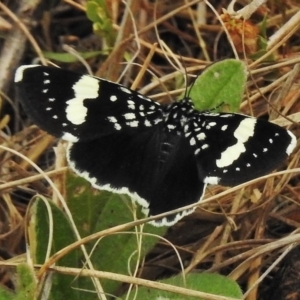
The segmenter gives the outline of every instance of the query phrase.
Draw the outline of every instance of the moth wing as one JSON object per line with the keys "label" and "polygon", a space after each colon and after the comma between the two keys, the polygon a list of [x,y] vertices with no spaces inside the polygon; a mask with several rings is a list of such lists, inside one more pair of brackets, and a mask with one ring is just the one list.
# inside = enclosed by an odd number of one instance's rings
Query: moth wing
{"label": "moth wing", "polygon": [[[155,215],[185,206],[200,201],[204,192],[206,184],[200,180],[196,159],[186,139],[177,135],[164,135],[162,128],[144,130],[138,136],[128,133],[118,133],[85,143],[75,143],[68,149],[68,159],[71,167],[81,176],[91,182],[94,187],[109,190],[118,193],[124,193],[128,194],[141,205],[149,211],[149,215]],[[185,215],[193,211],[185,211],[153,223],[157,225],[169,225],[173,224]]]}
{"label": "moth wing", "polygon": [[263,120],[250,117],[239,114],[216,114],[204,113],[197,116],[198,120],[190,123],[188,131],[194,133],[189,136],[189,141],[196,155],[198,165],[201,170],[203,181],[210,184],[219,184],[233,186],[264,175],[273,170],[292,152],[296,145],[296,138],[291,132],[275,124]]}
{"label": "moth wing", "polygon": [[124,130],[135,131],[154,126],[162,121],[162,112],[159,104],[144,96],[123,86],[94,76],[78,74],[72,71],[36,65],[20,66],[16,71],[15,80],[18,98],[23,105],[25,111],[40,128],[55,136],[72,142],[92,140],[115,132]]}

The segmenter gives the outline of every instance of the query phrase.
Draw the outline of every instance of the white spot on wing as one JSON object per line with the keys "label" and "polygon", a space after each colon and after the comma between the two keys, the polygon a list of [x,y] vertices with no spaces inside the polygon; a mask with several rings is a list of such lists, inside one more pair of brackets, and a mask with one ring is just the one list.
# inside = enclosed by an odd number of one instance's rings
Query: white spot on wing
{"label": "white spot on wing", "polygon": [[[176,126],[172,124],[169,124],[167,125],[168,129],[173,130],[177,127]],[[187,133],[186,136],[188,136]]]}
{"label": "white spot on wing", "polygon": [[126,113],[128,114],[124,114],[125,119],[127,120],[131,120],[135,119],[135,114],[133,113]]}
{"label": "white spot on wing", "polygon": [[235,115],[233,114],[219,114],[219,116],[225,118],[232,117]]}
{"label": "white spot on wing", "polygon": [[75,136],[70,133],[66,132],[62,135],[61,139],[68,141],[73,143],[78,142],[79,139]]}
{"label": "white spot on wing", "polygon": [[121,128],[122,128],[120,124],[116,123],[115,122],[114,126],[116,130],[121,130]]}
{"label": "white spot on wing", "polygon": [[197,139],[200,140],[205,140],[206,136],[205,133],[202,132],[202,133],[197,134]]}
{"label": "white spot on wing", "polygon": [[204,178],[204,183],[209,184],[218,184],[220,180],[220,178],[216,176],[209,176]]}
{"label": "white spot on wing", "polygon": [[110,116],[106,118],[110,121],[108,122],[117,123],[117,119],[115,117],[111,116]]}
{"label": "white spot on wing", "polygon": [[296,146],[297,141],[295,136],[289,131],[287,131],[291,138],[291,141],[286,150],[287,155],[290,155]]}
{"label": "white spot on wing", "polygon": [[222,131],[225,131],[228,127],[228,125],[223,125],[221,128]]}
{"label": "white spot on wing", "polygon": [[201,113],[205,116],[219,116],[222,114],[209,112],[204,113],[206,112]]}
{"label": "white spot on wing", "polygon": [[114,102],[115,100],[116,102],[117,98],[115,95],[111,95],[113,96],[110,96],[110,101]]}
{"label": "white spot on wing", "polygon": [[190,145],[192,146],[196,144],[196,140],[192,137],[190,140]]}
{"label": "white spot on wing", "polygon": [[134,110],[135,108],[135,102],[131,100],[127,100],[128,108]]}
{"label": "white spot on wing", "polygon": [[121,86],[119,87],[121,91],[127,93],[128,94],[132,94],[132,91],[127,88],[123,86]]}
{"label": "white spot on wing", "polygon": [[85,99],[93,99],[98,97],[99,84],[99,80],[95,78],[85,75],[83,75],[73,86],[74,94],[74,98],[67,101],[66,114],[67,119],[73,124],[77,125],[84,124],[87,113],[87,109],[83,103]]}
{"label": "white spot on wing", "polygon": [[126,126],[127,125],[131,127],[138,127],[138,121],[132,121],[130,122],[126,122]]}
{"label": "white spot on wing", "polygon": [[144,100],[148,101],[152,101],[152,100],[145,96],[141,94],[138,94],[138,97]]}
{"label": "white spot on wing", "polygon": [[245,144],[248,140],[249,138],[253,136],[256,123],[256,119],[252,118],[246,118],[241,121],[239,125],[236,129],[234,133],[234,137],[237,139],[237,143],[229,147],[224,151],[221,154],[221,158],[215,161],[218,168],[223,168],[229,166],[236,160],[240,157],[240,155],[246,151]]}
{"label": "white spot on wing", "polygon": [[26,69],[30,68],[41,67],[40,65],[22,65],[24,66],[20,66],[16,71],[14,79],[14,82],[19,82],[23,80],[23,74]]}
{"label": "white spot on wing", "polygon": [[144,124],[145,124],[146,127],[151,127],[151,124],[149,120],[145,120]]}

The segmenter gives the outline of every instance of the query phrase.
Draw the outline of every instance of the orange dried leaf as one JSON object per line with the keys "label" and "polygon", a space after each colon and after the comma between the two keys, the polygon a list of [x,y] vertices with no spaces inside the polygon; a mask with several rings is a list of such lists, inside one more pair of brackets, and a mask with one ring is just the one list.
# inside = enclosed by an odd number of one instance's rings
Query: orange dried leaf
{"label": "orange dried leaf", "polygon": [[243,20],[234,18],[228,14],[222,14],[221,17],[229,33],[236,48],[237,52],[241,53],[246,52],[246,54],[252,54],[257,51],[257,47],[258,35],[260,31],[257,25],[253,24],[250,20]]}

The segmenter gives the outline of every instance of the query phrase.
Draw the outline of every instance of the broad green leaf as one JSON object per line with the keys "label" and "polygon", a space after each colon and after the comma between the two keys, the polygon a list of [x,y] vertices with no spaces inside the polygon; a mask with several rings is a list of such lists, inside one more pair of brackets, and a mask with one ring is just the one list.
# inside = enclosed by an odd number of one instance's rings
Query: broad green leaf
{"label": "broad green leaf", "polygon": [[69,173],[67,178],[66,185],[66,190],[68,202],[68,206],[71,212],[74,221],[81,236],[84,237],[91,234],[95,232],[95,226],[102,211],[111,194],[105,191],[96,190],[92,188],[90,183],[86,180],[73,174],[74,173]]}
{"label": "broad green leaf", "polygon": [[16,267],[15,286],[15,291],[11,292],[3,287],[0,287],[0,299],[3,300],[30,300],[35,299],[35,296],[37,292],[37,285],[35,276],[34,272],[30,266],[25,263],[21,263]]}
{"label": "broad green leaf", "polygon": [[[67,181],[67,186],[68,204],[78,228],[83,236],[104,230],[111,227],[133,221],[133,215],[131,209],[132,203],[129,197],[104,191],[100,191],[93,189],[87,181],[81,178],[70,175]],[[129,233],[119,233],[102,238],[98,243],[92,254],[91,258],[94,268],[98,270],[113,272],[121,274],[128,274],[128,265],[132,273],[138,261],[141,261],[157,242],[158,238],[155,237],[143,236],[140,257],[138,258],[137,248],[138,250],[137,238],[134,227]],[[100,280],[105,292],[113,295],[122,284],[121,282],[107,280]],[[145,225],[143,232],[155,234],[161,236],[166,232],[167,228],[161,227],[155,227],[151,225]],[[87,246],[90,252],[97,241],[96,241]]]}
{"label": "broad green leaf", "polygon": [[17,266],[17,282],[16,291],[17,289],[16,295],[14,299],[17,300],[30,300],[35,299],[36,291],[37,293],[37,288],[36,279],[33,271],[30,266],[24,263],[22,263]]}
{"label": "broad green leaf", "polygon": [[[45,260],[49,237],[49,227],[50,225],[48,212],[45,204],[43,200],[39,198],[35,198],[29,213],[30,217],[28,230],[29,234],[29,240],[30,252],[32,255],[33,262],[39,264],[43,264]],[[76,241],[75,235],[65,214],[49,200],[46,199],[51,209],[51,213],[53,218],[53,240],[51,246],[51,255],[70,244]],[[74,280],[73,276],[66,275],[55,273],[53,273],[50,299],[74,299],[79,299],[79,293],[76,289],[78,286],[78,281]],[[80,253],[78,249],[68,254],[58,261],[57,265],[69,267],[80,267],[79,261]]]}
{"label": "broad green leaf", "polygon": [[36,280],[35,275],[33,271],[30,266],[24,263],[19,263],[21,264],[17,265],[15,279],[15,291],[11,292],[7,289],[1,286],[0,289],[0,299],[3,300],[30,300],[35,299],[36,289]]}
{"label": "broad green leaf", "polygon": [[[216,295],[225,296],[238,299],[242,299],[243,297],[242,291],[236,282],[224,276],[217,274],[204,273],[200,274],[188,274],[186,277],[186,282],[184,282],[182,275],[178,275],[165,280],[159,281],[162,283],[169,284],[178,287],[183,287],[189,289],[203,292]],[[145,299],[149,300],[162,299],[183,300],[187,299],[187,296],[155,289],[151,289],[147,287],[137,287],[138,291],[134,290],[130,292],[128,299],[133,299],[133,297],[136,293],[136,299]],[[198,297],[194,297],[188,296],[188,299],[199,299]],[[121,299],[125,299],[128,295],[124,295]]]}
{"label": "broad green leaf", "polygon": [[[133,220],[133,216],[130,208],[132,203],[129,197],[93,189],[88,181],[70,174],[67,180],[67,195],[68,205],[77,227],[82,237],[118,225],[129,222]],[[123,274],[129,274],[134,271],[136,266],[156,243],[158,239],[157,237],[142,236],[142,244],[139,257],[137,251],[138,247],[137,238],[134,227],[129,233],[118,233],[114,235],[104,237],[99,241],[94,241],[86,245],[88,252],[91,252],[91,259],[95,269]],[[29,233],[29,241],[31,253],[35,263],[44,263],[49,237],[49,218],[45,203],[37,197],[30,208]],[[67,297],[71,299],[94,299],[95,295],[86,291],[94,289],[89,278],[81,277],[76,279],[72,276],[53,273],[51,293],[49,299],[66,299]],[[50,201],[46,200],[50,206],[53,219],[53,241],[51,245],[51,254],[76,241],[73,231],[65,214]],[[58,263],[58,265],[69,267],[82,267],[82,264],[85,260],[81,252],[76,250],[63,257]],[[115,281],[104,280],[100,282],[102,283],[106,293],[115,294],[122,283]],[[143,232],[151,233],[160,235],[164,234],[167,228],[145,225]],[[97,246],[93,249],[96,242]]]}
{"label": "broad green leaf", "polygon": [[247,78],[247,72],[246,65],[241,61],[232,59],[228,59],[213,64],[207,67],[195,81],[190,89],[189,94],[194,104],[196,109],[200,111],[213,109],[214,111],[218,111],[222,110],[222,106],[227,111],[234,112],[238,111],[244,90]]}
{"label": "broad green leaf", "polygon": [[[138,254],[139,246],[137,240],[140,236],[135,233],[134,227],[128,234],[120,233],[103,238],[99,243],[93,256],[92,260],[97,269],[123,274],[129,275],[134,272],[137,263],[140,262],[158,241],[158,237],[154,237],[143,235],[141,238],[141,244],[140,253]],[[104,209],[99,217],[95,230],[100,231],[113,226],[129,222],[133,220],[132,214],[127,205],[132,203],[127,196],[125,202],[119,194],[112,194]],[[102,282],[104,289],[107,293],[114,293],[121,286],[120,282],[106,280],[102,280]],[[155,227],[149,224],[144,226],[143,233],[151,233],[161,236],[166,232],[166,228],[162,227]]]}

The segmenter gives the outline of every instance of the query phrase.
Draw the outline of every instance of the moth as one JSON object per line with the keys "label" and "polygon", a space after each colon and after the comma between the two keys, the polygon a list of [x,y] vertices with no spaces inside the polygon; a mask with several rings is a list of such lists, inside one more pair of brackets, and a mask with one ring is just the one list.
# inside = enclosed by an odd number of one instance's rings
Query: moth
{"label": "moth", "polygon": [[[233,186],[266,174],[274,169],[292,152],[296,145],[296,138],[291,132],[267,121],[235,113],[217,113],[195,110],[192,100],[187,96],[181,100],[168,105],[162,105],[139,93],[119,84],[97,77],[80,74],[67,70],[37,65],[26,65],[18,68],[15,75],[17,95],[26,113],[38,126],[50,134],[69,142],[67,157],[70,167],[79,175],[85,178],[96,188],[129,195],[144,208],[148,215],[152,216],[198,202],[203,196],[207,184],[219,184],[227,186]],[[151,223],[158,226],[171,225],[194,210],[186,210]]]}

